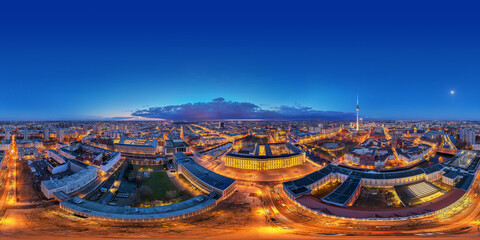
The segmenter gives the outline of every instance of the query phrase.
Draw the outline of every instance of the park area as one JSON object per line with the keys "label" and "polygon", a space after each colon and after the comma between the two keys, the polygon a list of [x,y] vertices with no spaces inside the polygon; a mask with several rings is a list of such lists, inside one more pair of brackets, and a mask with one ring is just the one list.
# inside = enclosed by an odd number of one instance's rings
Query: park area
{"label": "park area", "polygon": [[148,206],[172,204],[192,198],[188,193],[180,190],[172,181],[162,166],[132,166],[127,169],[127,174],[126,174],[128,181],[136,183],[136,188],[134,196],[134,204],[140,206]]}

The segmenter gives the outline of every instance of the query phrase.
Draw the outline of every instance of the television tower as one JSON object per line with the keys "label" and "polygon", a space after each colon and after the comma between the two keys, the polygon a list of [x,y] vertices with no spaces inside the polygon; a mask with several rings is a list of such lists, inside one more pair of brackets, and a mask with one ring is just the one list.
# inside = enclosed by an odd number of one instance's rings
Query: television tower
{"label": "television tower", "polygon": [[357,96],[357,105],[356,110],[357,114],[356,123],[356,130],[358,133],[359,129],[359,110],[358,97],[358,93]]}

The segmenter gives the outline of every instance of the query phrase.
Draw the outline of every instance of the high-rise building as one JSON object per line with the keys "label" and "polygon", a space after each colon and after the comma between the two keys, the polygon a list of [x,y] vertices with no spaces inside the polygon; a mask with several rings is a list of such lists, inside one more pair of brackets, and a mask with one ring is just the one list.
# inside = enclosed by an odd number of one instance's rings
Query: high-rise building
{"label": "high-rise building", "polygon": [[50,129],[46,128],[44,130],[44,141],[48,141],[50,136],[49,134],[49,130]]}
{"label": "high-rise building", "polygon": [[184,139],[184,127],[185,126],[181,125],[180,138],[183,139]]}
{"label": "high-rise building", "polygon": [[460,141],[464,141],[469,146],[471,146],[475,144],[476,134],[475,135],[475,130],[470,129],[466,128],[464,128],[460,130]]}
{"label": "high-rise building", "polygon": [[217,127],[221,128],[224,128],[225,124],[224,122],[219,122],[219,126]]}
{"label": "high-rise building", "polygon": [[311,133],[323,133],[323,124],[318,124],[318,127],[310,127],[309,129]]}
{"label": "high-rise building", "polygon": [[11,138],[10,129],[9,128],[5,128],[5,139],[9,140]]}
{"label": "high-rise building", "polygon": [[28,130],[26,129],[24,129],[24,140],[28,140],[29,136],[28,135]]}
{"label": "high-rise building", "polygon": [[64,130],[62,128],[58,128],[57,131],[57,141],[59,142],[63,142],[64,140]]}
{"label": "high-rise building", "polygon": [[94,129],[95,134],[100,134],[102,129],[102,127],[97,125],[96,126],[95,124]]}

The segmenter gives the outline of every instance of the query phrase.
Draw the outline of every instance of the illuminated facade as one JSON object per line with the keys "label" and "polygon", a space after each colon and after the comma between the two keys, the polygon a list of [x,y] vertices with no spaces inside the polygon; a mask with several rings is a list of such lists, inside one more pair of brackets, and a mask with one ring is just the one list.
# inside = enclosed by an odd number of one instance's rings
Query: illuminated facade
{"label": "illuminated facade", "polygon": [[[354,170],[330,164],[322,169],[296,180],[284,182],[283,187],[285,194],[297,205],[313,213],[323,215],[333,215],[345,218],[353,218],[366,220],[379,218],[397,220],[403,218],[432,216],[449,214],[452,209],[468,206],[468,196],[469,192],[475,184],[475,180],[479,170],[480,162],[480,153],[472,151],[461,151],[446,165],[440,163],[429,167],[393,172],[370,172]],[[453,186],[453,189],[445,193],[439,193],[434,190],[432,195],[426,194],[426,198],[432,198],[424,205],[418,205],[412,208],[393,208],[388,211],[377,211],[373,213],[369,210],[350,208],[346,212],[344,207],[352,205],[359,195],[361,187],[378,188],[388,188],[397,186],[411,188],[417,188],[421,191],[425,190],[425,186],[431,186],[430,182],[441,181],[446,184]],[[331,181],[338,181],[343,182],[334,190],[320,200],[312,200],[311,191]],[[460,166],[455,164],[463,159],[469,164]],[[317,209],[327,209],[321,212]]]}
{"label": "illuminated facade", "polygon": [[[235,152],[231,152],[225,155],[225,166],[229,167],[245,169],[258,170],[267,170],[285,168],[294,166],[302,164],[305,162],[305,152],[293,145],[289,143],[283,144],[257,144],[255,148],[254,153],[250,154],[246,154]],[[273,148],[285,146],[285,153],[277,155],[271,152]]]}

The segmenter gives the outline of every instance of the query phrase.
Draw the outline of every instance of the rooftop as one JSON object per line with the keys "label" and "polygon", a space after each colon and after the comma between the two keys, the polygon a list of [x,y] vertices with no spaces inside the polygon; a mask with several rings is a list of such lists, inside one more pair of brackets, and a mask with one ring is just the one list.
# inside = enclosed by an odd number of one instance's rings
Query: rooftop
{"label": "rooftop", "polygon": [[139,147],[152,147],[156,148],[158,144],[158,139],[136,139],[122,138],[119,140],[117,140],[113,143],[116,145],[134,146]]}
{"label": "rooftop", "polygon": [[448,165],[453,167],[457,167],[466,170],[473,170],[478,164],[480,157],[478,156],[478,152],[475,151],[461,150],[457,152],[457,153],[450,161]]}
{"label": "rooftop", "polygon": [[133,208],[128,206],[124,207],[105,205],[99,203],[93,202],[76,197],[67,201],[60,203],[63,205],[74,210],[94,215],[99,217],[125,219],[149,219],[162,218],[176,216],[194,212],[208,206],[216,201],[216,199],[205,195],[200,195],[182,202],[169,205],[150,207],[145,207]]}
{"label": "rooftop", "polygon": [[186,142],[181,139],[174,139],[172,140],[165,140],[165,146],[166,148],[177,147],[187,147],[189,146]]}
{"label": "rooftop", "polygon": [[96,168],[91,166],[87,166],[86,168],[74,174],[65,177],[60,179],[52,179],[44,181],[42,181],[42,185],[43,185],[48,189],[50,190],[58,188],[72,183],[83,177],[83,175],[89,173],[87,172],[95,171],[96,173],[97,169]]}
{"label": "rooftop", "polygon": [[338,187],[332,192],[323,198],[322,199],[323,201],[337,205],[341,206],[345,206],[347,203],[353,196],[360,184],[361,178],[355,177],[350,176]]}
{"label": "rooftop", "polygon": [[[242,152],[235,152],[233,151],[226,154],[229,156],[234,156],[246,158],[266,159],[270,158],[283,157],[287,157],[301,154],[305,151],[290,143],[269,143],[267,144],[256,144],[253,152],[248,151],[252,153],[247,153],[243,150],[247,148],[246,143],[242,148]],[[263,154],[262,152],[263,149]]]}
{"label": "rooftop", "polygon": [[177,162],[177,164],[182,164],[184,169],[186,169],[197,178],[210,185],[214,187],[223,191],[233,184],[236,180],[218,174],[209,170],[198,164],[191,158],[187,158]]}

